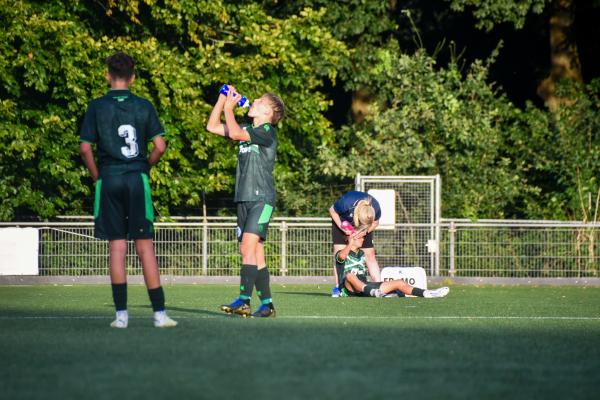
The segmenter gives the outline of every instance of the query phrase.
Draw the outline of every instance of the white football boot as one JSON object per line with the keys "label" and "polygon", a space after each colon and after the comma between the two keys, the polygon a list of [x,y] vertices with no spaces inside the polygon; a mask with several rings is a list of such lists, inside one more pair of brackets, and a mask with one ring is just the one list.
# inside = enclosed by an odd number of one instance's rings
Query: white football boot
{"label": "white football boot", "polygon": [[128,312],[127,310],[123,310],[121,311],[117,311],[116,314],[116,318],[110,325],[110,327],[115,328],[127,328],[128,324]]}
{"label": "white football boot", "polygon": [[177,322],[172,319],[168,317],[165,311],[156,311],[158,312],[154,312],[154,316],[153,320],[154,322],[154,326],[158,328],[166,328],[173,327],[177,326]]}
{"label": "white football boot", "polygon": [[424,299],[425,298],[440,298],[444,297],[448,294],[450,289],[447,287],[442,287],[437,289],[431,290],[425,290],[423,294]]}

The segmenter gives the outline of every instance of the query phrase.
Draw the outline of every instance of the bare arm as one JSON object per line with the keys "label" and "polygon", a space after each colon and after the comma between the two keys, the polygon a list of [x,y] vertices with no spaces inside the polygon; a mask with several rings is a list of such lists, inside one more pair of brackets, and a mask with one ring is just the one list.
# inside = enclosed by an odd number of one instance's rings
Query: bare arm
{"label": "bare arm", "polygon": [[369,227],[368,229],[368,233],[369,233],[375,230],[379,225],[379,220],[375,220]]}
{"label": "bare arm", "polygon": [[[209,132],[235,140],[242,141],[246,141],[250,140],[249,134],[241,128],[235,119],[233,112],[233,110],[241,96],[235,92],[235,88],[231,86],[227,97],[222,94],[220,94],[216,104],[211,112],[206,128]],[[221,114],[223,111],[225,115],[225,125],[221,121]]]}
{"label": "bare arm", "polygon": [[249,141],[250,139],[249,133],[242,129],[235,119],[235,116],[233,111],[241,97],[235,90],[234,86],[230,86],[230,89],[226,98],[224,106],[224,112],[226,129],[229,133],[229,137],[234,140],[243,141]]}
{"label": "bare arm", "polygon": [[221,113],[222,113],[226,98],[224,95],[220,94],[218,99],[210,114],[208,122],[206,128],[209,132],[222,136],[229,136],[225,130],[225,125],[221,121]]}
{"label": "bare arm", "polygon": [[90,143],[80,142],[80,154],[85,166],[86,166],[89,171],[94,182],[96,182],[98,178],[99,174],[94,158],[93,153],[92,147]]}
{"label": "bare arm", "polygon": [[366,231],[359,231],[349,237],[347,245],[339,252],[337,257],[339,261],[344,261],[347,257],[350,252],[356,252],[361,247],[362,243],[362,239],[366,235]]}
{"label": "bare arm", "polygon": [[342,228],[341,224],[343,224],[339,215],[335,210],[333,206],[331,206],[328,211],[333,221],[338,227],[339,229],[343,231],[345,235],[350,235],[352,232],[348,230]]}
{"label": "bare arm", "polygon": [[333,206],[331,206],[328,211],[334,223],[341,229],[341,219],[339,215],[335,210]]}
{"label": "bare arm", "polygon": [[150,166],[153,166],[157,164],[164,153],[165,153],[167,145],[163,137],[159,135],[153,138],[153,142],[154,146],[148,159]]}

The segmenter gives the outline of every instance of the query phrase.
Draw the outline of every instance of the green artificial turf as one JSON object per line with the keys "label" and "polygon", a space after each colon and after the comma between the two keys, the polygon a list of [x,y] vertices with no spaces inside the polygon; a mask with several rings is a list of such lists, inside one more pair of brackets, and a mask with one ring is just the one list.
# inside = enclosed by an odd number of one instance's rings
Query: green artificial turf
{"label": "green artificial turf", "polygon": [[275,319],[248,319],[220,314],[218,306],[235,298],[238,288],[230,285],[178,285],[165,287],[169,314],[180,323],[175,329],[154,329],[146,291],[139,285],[129,286],[129,329],[121,330],[108,328],[114,314],[109,286],[0,286],[0,397],[8,399],[43,398],[168,399],[381,399],[386,397],[440,399],[540,399],[544,398],[596,399],[600,391],[600,288],[504,286],[473,287],[453,286],[445,299],[399,298],[329,298],[329,287],[309,285],[274,285],[273,294],[279,316]]}

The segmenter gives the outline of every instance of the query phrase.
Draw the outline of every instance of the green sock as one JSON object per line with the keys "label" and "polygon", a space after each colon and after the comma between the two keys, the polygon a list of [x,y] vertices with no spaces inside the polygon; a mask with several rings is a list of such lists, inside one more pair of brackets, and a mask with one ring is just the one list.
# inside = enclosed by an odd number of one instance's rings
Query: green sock
{"label": "green sock", "polygon": [[241,268],[240,275],[240,294],[239,299],[249,302],[252,296],[253,289],[257,278],[257,265],[251,265],[243,264]]}
{"label": "green sock", "polygon": [[270,287],[270,277],[269,272],[267,267],[262,268],[258,270],[256,281],[256,285],[257,293],[260,299],[262,304],[268,305],[272,305],[272,301]]}

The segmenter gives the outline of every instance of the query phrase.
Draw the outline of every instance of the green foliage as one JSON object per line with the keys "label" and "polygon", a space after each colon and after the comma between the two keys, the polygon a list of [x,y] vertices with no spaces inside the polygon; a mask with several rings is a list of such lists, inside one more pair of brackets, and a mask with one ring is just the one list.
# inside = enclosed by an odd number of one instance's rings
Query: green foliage
{"label": "green foliage", "polygon": [[507,22],[512,23],[518,30],[524,26],[527,15],[531,12],[539,15],[551,0],[496,0],[492,1],[484,0],[446,0],[451,2],[451,9],[455,11],[465,11],[465,9],[471,9],[474,17],[478,20],[476,27],[490,31],[495,25]]}
{"label": "green foliage", "polygon": [[310,157],[321,143],[331,141],[333,132],[323,113],[330,103],[317,89],[325,78],[335,82],[339,59],[348,55],[346,47],[332,35],[323,23],[324,10],[303,9],[285,19],[271,17],[256,3],[237,4],[220,1],[108,1],[105,9],[101,2],[59,1],[44,2],[0,0],[0,17],[5,28],[1,34],[0,91],[2,98],[0,113],[1,158],[0,165],[0,219],[9,219],[19,210],[46,218],[62,213],[83,213],[84,199],[90,197],[90,182],[78,156],[78,124],[90,100],[108,90],[103,77],[105,57],[118,50],[129,52],[137,60],[137,79],[132,88],[136,94],[149,98],[155,105],[166,128],[169,151],[151,174],[155,200],[159,213],[168,214],[171,207],[198,207],[203,192],[232,190],[236,155],[234,145],[205,131],[206,122],[220,83],[234,82],[243,94],[253,98],[269,90],[281,94],[288,108],[288,116],[280,126],[277,172],[291,178],[279,181],[282,190],[294,190],[295,165],[308,164],[315,168],[317,161]]}
{"label": "green foliage", "polygon": [[600,217],[600,184],[598,180],[600,173],[600,80],[596,79],[588,85],[579,84],[569,80],[562,81],[557,93],[571,100],[553,113],[542,111],[529,104],[526,111],[520,115],[525,125],[521,130],[516,131],[513,157],[523,165],[528,175],[528,181],[538,189],[533,196],[525,198],[526,214],[534,218],[572,219],[596,222]]}
{"label": "green foliage", "polygon": [[[250,99],[270,90],[283,96],[288,114],[279,126],[280,145],[275,169],[279,212],[288,215],[323,215],[330,202],[352,186],[354,174],[442,174],[444,215],[459,217],[520,217],[598,220],[599,186],[599,81],[583,86],[565,84],[559,89],[572,101],[553,114],[529,104],[524,110],[516,108],[488,79],[488,63],[453,61],[443,67],[421,49],[411,55],[400,49],[394,37],[406,41],[410,12],[400,10],[417,3],[351,0],[338,3],[324,0],[235,2],[222,0],[111,0],[92,2],[76,0],[0,0],[0,20],[4,28],[0,33],[0,221],[31,214],[47,219],[59,215],[91,212],[91,181],[78,156],[78,128],[88,102],[106,92],[104,59],[119,49],[128,52],[137,60],[137,78],[131,90],[153,102],[167,131],[168,151],[150,176],[159,214],[197,213],[203,193],[232,193],[236,156],[235,145],[204,130],[220,83],[233,83]],[[541,13],[548,0],[507,1],[450,0],[452,10],[473,10],[481,28],[491,29],[495,24],[509,22],[520,28],[528,13]],[[332,103],[325,88],[335,84],[349,91],[364,91],[375,96],[372,111],[363,124],[349,123],[335,132],[325,113]]]}
{"label": "green foliage", "polygon": [[506,152],[511,131],[515,124],[516,109],[487,82],[487,67],[480,62],[473,63],[464,76],[455,62],[444,68],[437,68],[434,59],[420,51],[411,56],[403,54],[393,43],[377,52],[378,61],[368,73],[372,87],[377,89],[378,102],[373,106],[364,124],[345,128],[338,134],[340,149],[322,148],[326,171],[341,176],[351,176],[359,172],[366,175],[441,175],[444,189],[443,214],[473,217],[499,217],[512,208],[519,195],[528,190],[522,171],[522,166],[512,160]]}

